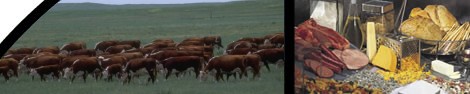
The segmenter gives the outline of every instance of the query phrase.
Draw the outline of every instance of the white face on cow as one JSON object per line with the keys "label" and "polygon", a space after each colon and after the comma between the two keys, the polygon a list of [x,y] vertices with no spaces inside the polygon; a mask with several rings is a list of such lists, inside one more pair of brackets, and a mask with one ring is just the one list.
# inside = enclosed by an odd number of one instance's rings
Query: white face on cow
{"label": "white face on cow", "polygon": [[64,78],[68,78],[73,75],[73,71],[72,73],[71,68],[65,68],[64,71]]}
{"label": "white face on cow", "polygon": [[30,69],[30,76],[39,76],[39,75],[36,69]]}

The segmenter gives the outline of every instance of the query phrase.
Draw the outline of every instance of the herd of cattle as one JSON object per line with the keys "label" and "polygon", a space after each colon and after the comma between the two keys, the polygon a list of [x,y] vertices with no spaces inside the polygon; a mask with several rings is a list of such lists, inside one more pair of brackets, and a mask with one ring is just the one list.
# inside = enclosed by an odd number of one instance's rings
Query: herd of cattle
{"label": "herd of cattle", "polygon": [[227,45],[223,55],[213,56],[214,46],[218,49],[223,49],[222,40],[220,36],[194,37],[185,39],[179,43],[175,42],[171,39],[157,39],[148,44],[141,46],[140,40],[113,40],[103,41],[96,43],[94,49],[87,49],[86,42],[73,42],[65,44],[60,48],[55,46],[32,48],[20,48],[8,50],[0,60],[0,70],[6,81],[10,78],[14,76],[18,79],[18,72],[31,75],[33,81],[35,76],[39,76],[42,82],[50,75],[56,79],[65,78],[73,82],[76,76],[82,76],[84,82],[89,74],[97,80],[105,77],[105,80],[109,81],[116,77],[120,78],[125,83],[129,83],[133,77],[139,77],[139,75],[149,75],[148,82],[154,83],[157,74],[164,74],[166,79],[176,70],[174,74],[178,77],[187,72],[194,72],[197,79],[203,80],[207,79],[207,75],[213,75],[218,82],[220,79],[224,80],[222,75],[226,74],[227,80],[230,76],[238,73],[240,78],[243,76],[247,77],[247,71],[252,69],[253,79],[260,76],[260,69],[262,65],[266,66],[267,70],[270,70],[268,64],[277,62],[279,60],[284,60],[284,33],[277,33],[259,37],[249,37],[241,38]]}

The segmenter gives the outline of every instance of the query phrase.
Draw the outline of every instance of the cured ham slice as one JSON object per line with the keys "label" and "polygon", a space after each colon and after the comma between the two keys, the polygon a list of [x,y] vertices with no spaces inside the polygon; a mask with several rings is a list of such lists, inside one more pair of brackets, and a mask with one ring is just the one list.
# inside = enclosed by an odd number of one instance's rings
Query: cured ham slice
{"label": "cured ham slice", "polygon": [[352,49],[346,49],[342,51],[340,50],[333,50],[332,52],[345,64],[348,69],[359,69],[367,65],[369,61],[368,57],[365,54],[358,50]]}

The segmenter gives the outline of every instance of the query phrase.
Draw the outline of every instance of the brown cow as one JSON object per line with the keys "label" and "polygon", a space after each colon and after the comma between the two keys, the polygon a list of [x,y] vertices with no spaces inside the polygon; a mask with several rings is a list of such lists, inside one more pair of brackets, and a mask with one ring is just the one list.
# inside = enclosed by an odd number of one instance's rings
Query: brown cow
{"label": "brown cow", "polygon": [[265,39],[264,45],[265,44],[273,44],[277,47],[282,47],[284,44],[284,35],[283,35],[277,34],[279,35],[276,35],[268,39]]}
{"label": "brown cow", "polygon": [[45,52],[49,52],[55,54],[59,54],[60,52],[60,50],[58,46],[48,46],[46,47],[40,48],[36,48],[33,52],[33,54],[36,54]]}
{"label": "brown cow", "polygon": [[143,54],[139,52],[133,52],[131,53],[122,53],[116,54],[116,55],[125,57],[128,61],[129,60],[137,58],[141,58],[144,57],[144,54]]}
{"label": "brown cow", "polygon": [[128,50],[134,48],[130,45],[117,45],[109,47],[104,51],[109,53],[112,54],[120,53],[124,50]]}
{"label": "brown cow", "polygon": [[175,42],[171,39],[155,39],[155,40],[151,42],[155,43],[173,43]]}
{"label": "brown cow", "polygon": [[8,71],[11,69],[7,66],[0,66],[0,74],[1,72],[4,77],[5,81],[8,81],[9,79]]}
{"label": "brown cow", "polygon": [[106,79],[107,81],[111,81],[113,76],[120,77],[120,76],[123,72],[122,68],[123,69],[124,68],[120,65],[122,64],[112,64],[114,65],[110,65],[106,67],[102,73],[103,76],[107,77]]}
{"label": "brown cow", "polygon": [[280,48],[275,48],[271,49],[263,49],[253,53],[256,54],[260,56],[262,61],[264,62],[264,64],[268,70],[269,72],[270,70],[268,63],[269,62],[274,63],[278,61],[278,60],[282,60],[285,61],[284,56],[284,49]]}
{"label": "brown cow", "polygon": [[148,48],[151,47],[156,49],[157,48],[162,48],[169,47],[171,46],[166,43],[148,43],[150,44],[146,44],[142,47],[144,48]]}
{"label": "brown cow", "polygon": [[178,77],[180,72],[186,71],[189,68],[193,68],[196,75],[196,79],[199,75],[199,72],[202,68],[205,63],[206,59],[205,61],[204,58],[197,56],[182,56],[178,57],[172,57],[164,60],[160,62],[166,70],[166,75],[165,79],[169,79],[168,78],[171,74],[173,69],[176,69],[174,70],[179,71],[175,74],[177,78]]}
{"label": "brown cow", "polygon": [[130,45],[135,48],[140,48],[140,44],[141,44],[140,40],[125,40],[118,42],[117,46],[118,45]]}
{"label": "brown cow", "polygon": [[247,59],[245,63],[245,64],[247,68],[250,67],[251,67],[251,68],[253,71],[253,79],[255,79],[255,77],[260,77],[260,67],[261,69],[260,65],[261,59],[259,56],[259,55],[249,53],[245,56],[246,58]]}
{"label": "brown cow", "polygon": [[234,42],[243,41],[247,41],[253,43],[259,44],[263,44],[265,40],[264,38],[258,38],[244,37],[245,38],[241,38]]}
{"label": "brown cow", "polygon": [[190,56],[190,53],[189,53],[185,51],[175,51],[169,50],[165,50],[163,51],[159,51],[155,53],[152,53],[146,56],[146,58],[153,58],[158,60],[161,61],[170,57],[183,56]]}
{"label": "brown cow", "polygon": [[104,58],[106,57],[100,56],[98,58],[98,62],[101,67],[104,68],[105,68],[110,65],[116,64],[125,65],[127,61],[126,57],[122,56],[115,56]]}
{"label": "brown cow", "polygon": [[148,82],[150,82],[150,80],[153,84],[156,79],[155,73],[157,64],[157,61],[155,59],[149,58],[137,58],[129,61],[127,63],[123,70],[124,71],[122,77],[123,80],[124,78],[124,82],[122,83],[130,83],[131,80],[134,75],[137,71],[141,69],[145,69],[150,77],[148,78]]}
{"label": "brown cow", "polygon": [[19,64],[20,66],[19,68],[21,69],[26,67],[27,68],[36,68],[42,66],[51,65],[60,64],[62,60],[63,57],[62,57],[55,55],[41,55],[43,56],[38,56],[27,58],[23,58],[22,61],[21,59]]}
{"label": "brown cow", "polygon": [[16,60],[19,61],[25,57],[31,54],[9,54],[2,57],[3,58],[5,59],[12,58]]}
{"label": "brown cow", "polygon": [[180,42],[180,43],[176,45],[176,47],[187,46],[203,46],[206,44],[202,41],[184,41]]}
{"label": "brown cow", "polygon": [[96,52],[101,53],[105,51],[108,47],[114,46],[118,44],[118,41],[116,40],[109,40],[107,41],[102,41],[95,44],[95,48],[94,48]]}
{"label": "brown cow", "polygon": [[190,38],[186,38],[188,39],[183,40],[183,42],[186,41],[201,41],[205,43],[207,45],[214,46],[218,46],[218,49],[223,48],[222,41],[221,37],[219,36],[208,36],[201,38],[196,37]]}
{"label": "brown cow", "polygon": [[[221,74],[233,74],[239,70],[242,72],[239,74],[243,74],[247,73],[245,71],[246,64],[245,66],[246,59],[244,55],[221,55],[223,56],[214,57],[210,59],[208,64],[204,67],[202,71],[200,71],[201,75],[200,76],[200,80],[206,80],[207,78],[207,73],[213,71],[214,69],[216,73],[214,77],[215,77],[216,81],[219,81],[219,78],[222,78],[223,81],[223,75]],[[228,78],[228,75],[227,76]],[[241,76],[240,77],[241,79]]]}
{"label": "brown cow", "polygon": [[277,48],[276,47],[276,46],[272,44],[260,44],[262,45],[258,45],[258,50],[265,49]]}
{"label": "brown cow", "polygon": [[85,49],[86,49],[86,43],[81,41],[77,41],[79,42],[73,42],[65,44],[60,48],[61,51],[65,51],[69,52],[74,50]]}
{"label": "brown cow", "polygon": [[70,52],[69,55],[70,56],[84,55],[91,56],[95,56],[96,54],[95,50],[91,49],[78,49],[80,50],[75,50]]}
{"label": "brown cow", "polygon": [[246,41],[240,41],[236,42],[233,42],[228,45],[226,49],[227,50],[229,50],[239,48],[257,48],[257,44]]}
{"label": "brown cow", "polygon": [[[82,75],[84,82],[86,82],[86,78],[89,72],[90,73],[94,73],[98,70],[99,71],[103,70],[102,69],[98,63],[98,61],[96,57],[90,57],[88,58],[84,58],[78,59],[72,64],[71,68],[66,68],[64,72],[64,78],[69,78],[71,75],[71,82],[69,83],[72,83],[75,78],[75,74],[76,76],[78,72],[83,72],[83,75]],[[98,76],[96,75],[95,74],[95,79],[98,80]]]}
{"label": "brown cow", "polygon": [[231,55],[245,55],[251,52],[256,52],[257,51],[256,48],[236,48],[238,49],[233,49],[225,51],[226,54]]}
{"label": "brown cow", "polygon": [[32,54],[35,48],[19,48],[17,49],[11,49],[6,52],[5,55],[12,54]]}
{"label": "brown cow", "polygon": [[[14,59],[10,58],[8,59],[0,59],[0,67],[5,67],[6,70],[7,68],[6,72],[9,72],[10,70],[12,71],[14,76],[18,79],[18,61]],[[9,76],[4,74],[5,79],[8,80]],[[2,72],[3,74],[3,71]]]}
{"label": "brown cow", "polygon": [[86,55],[78,55],[76,56],[72,56],[66,57],[62,59],[60,67],[61,71],[62,71],[67,68],[70,68],[75,61],[79,59],[88,58],[90,57]]}
{"label": "brown cow", "polygon": [[60,68],[59,65],[46,65],[48,66],[43,66],[36,68],[30,70],[30,75],[33,76],[40,76],[41,81],[45,81],[46,80],[44,76],[45,75],[53,74],[53,78],[54,77],[57,79],[59,79],[59,72]]}

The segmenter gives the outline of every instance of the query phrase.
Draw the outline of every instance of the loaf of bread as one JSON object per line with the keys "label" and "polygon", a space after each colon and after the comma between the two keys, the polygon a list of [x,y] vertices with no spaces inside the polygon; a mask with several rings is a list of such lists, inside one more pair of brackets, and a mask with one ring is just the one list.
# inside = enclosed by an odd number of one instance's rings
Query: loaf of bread
{"label": "loaf of bread", "polygon": [[439,5],[438,5],[436,10],[440,24],[437,25],[439,25],[441,30],[445,31],[449,31],[452,27],[453,25],[457,25],[458,27],[458,23],[456,18],[449,12],[445,6]]}
{"label": "loaf of bread", "polygon": [[429,19],[421,18],[422,17],[418,17],[414,18],[410,18],[406,20],[402,23],[400,28],[399,28],[402,33],[402,34],[415,37],[418,38],[428,40],[441,40],[446,33],[440,30],[438,26]]}

